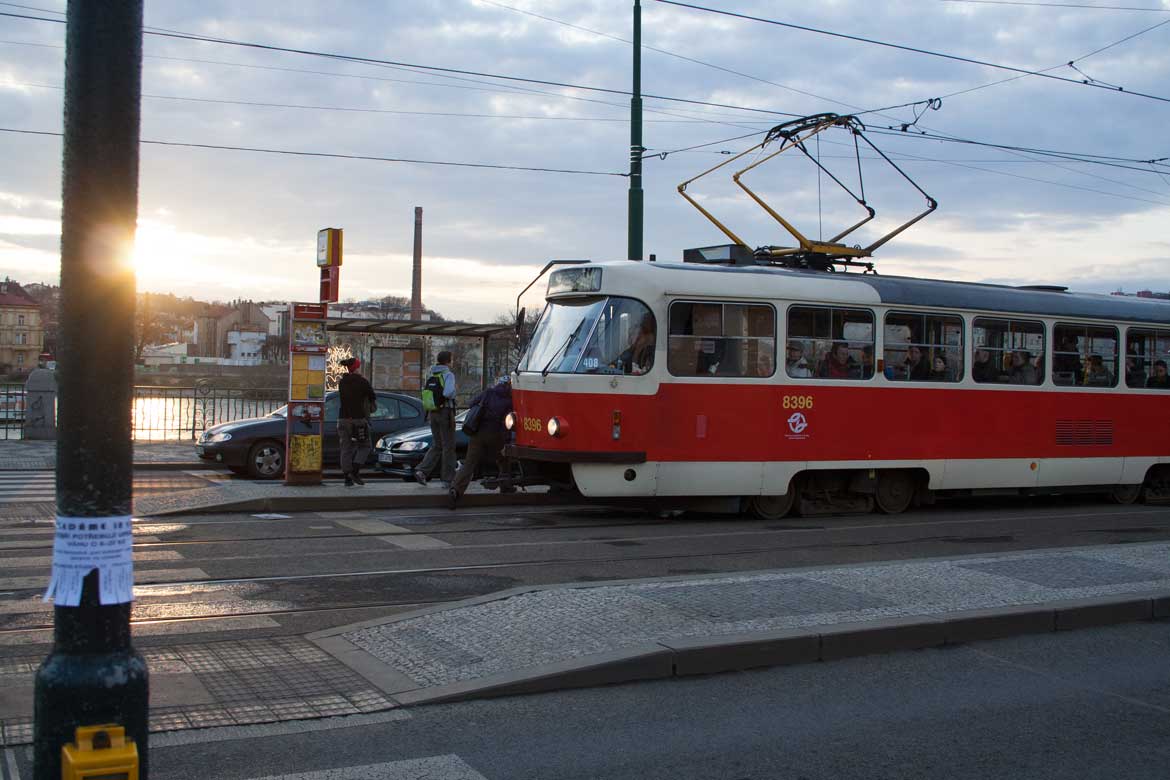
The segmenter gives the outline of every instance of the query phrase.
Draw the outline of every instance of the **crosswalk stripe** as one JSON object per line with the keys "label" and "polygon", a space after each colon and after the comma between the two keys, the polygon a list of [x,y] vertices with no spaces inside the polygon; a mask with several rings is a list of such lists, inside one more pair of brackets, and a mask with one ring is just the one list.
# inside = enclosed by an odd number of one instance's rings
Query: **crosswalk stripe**
{"label": "crosswalk stripe", "polygon": [[[0,569],[8,569],[42,567],[49,567],[52,563],[52,556],[34,556],[30,557],[0,557]],[[145,550],[133,552],[133,561],[138,562],[150,562],[183,560],[183,556],[179,552],[171,550]]]}
{"label": "crosswalk stripe", "polygon": [[[134,584],[149,584],[176,581],[195,581],[211,579],[203,569],[196,568],[186,569],[167,569],[140,571],[134,571]],[[0,578],[0,591],[13,590],[46,588],[50,579],[47,572],[42,576],[14,577]]]}
{"label": "crosswalk stripe", "polygon": [[[266,616],[251,615],[216,618],[202,618],[195,620],[174,620],[132,625],[131,631],[134,637],[207,633],[235,630],[245,630],[275,628],[279,626],[276,621]],[[43,644],[52,641],[54,629],[29,629],[0,634],[0,646],[17,646],[31,644]]]}
{"label": "crosswalk stripe", "polygon": [[251,780],[410,780],[424,777],[439,780],[486,780],[485,776],[476,771],[455,754],[448,754],[368,765],[347,767],[279,775],[271,775]]}

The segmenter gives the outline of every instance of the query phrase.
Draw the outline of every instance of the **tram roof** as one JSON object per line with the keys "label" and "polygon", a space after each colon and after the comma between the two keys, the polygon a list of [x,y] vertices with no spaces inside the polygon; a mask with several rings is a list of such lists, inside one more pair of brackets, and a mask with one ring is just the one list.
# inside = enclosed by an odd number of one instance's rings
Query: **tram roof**
{"label": "tram roof", "polygon": [[[1059,288],[1051,290],[984,283],[952,281],[855,273],[833,273],[760,266],[726,266],[691,263],[638,263],[643,267],[672,272],[688,272],[696,275],[713,274],[763,276],[777,281],[798,279],[806,285],[864,284],[871,288],[883,304],[939,307],[949,309],[975,310],[1057,317],[1100,319],[1168,325],[1170,321],[1170,302],[1129,296],[1068,292]],[[853,298],[845,289],[834,295],[827,286],[824,295],[836,301],[847,301]],[[695,294],[710,295],[712,287],[708,281],[699,281],[696,277]],[[771,290],[757,286],[755,290],[785,297],[785,291],[779,286]],[[856,298],[856,304],[874,304],[865,296]]]}

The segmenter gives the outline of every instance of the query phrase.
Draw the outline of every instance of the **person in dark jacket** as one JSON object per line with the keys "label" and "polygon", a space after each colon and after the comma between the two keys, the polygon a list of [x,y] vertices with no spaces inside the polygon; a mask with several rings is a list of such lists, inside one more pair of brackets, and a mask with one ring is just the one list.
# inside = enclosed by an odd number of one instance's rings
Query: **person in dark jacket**
{"label": "person in dark jacket", "polygon": [[369,423],[370,412],[376,407],[377,398],[369,382],[359,372],[361,359],[350,357],[339,362],[348,370],[339,381],[340,406],[337,425],[340,453],[340,463],[347,487],[365,484],[359,473],[361,465],[366,462],[372,447]]}
{"label": "person in dark jacket", "polygon": [[448,494],[450,508],[454,508],[469,485],[481,461],[489,457],[495,458],[501,474],[508,474],[508,467],[502,452],[506,438],[505,418],[513,409],[510,379],[505,377],[496,384],[480,393],[472,399],[471,406],[480,405],[481,409],[478,428],[475,433],[469,434],[469,442],[466,455],[451,484]]}

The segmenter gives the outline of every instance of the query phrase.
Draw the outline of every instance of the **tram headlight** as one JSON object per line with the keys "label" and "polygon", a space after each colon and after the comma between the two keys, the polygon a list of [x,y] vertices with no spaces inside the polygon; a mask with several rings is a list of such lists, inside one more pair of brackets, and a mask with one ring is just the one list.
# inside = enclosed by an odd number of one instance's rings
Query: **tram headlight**
{"label": "tram headlight", "polygon": [[504,421],[506,429],[510,431],[515,429],[517,417],[514,412],[509,412],[506,416]]}
{"label": "tram headlight", "polygon": [[568,426],[565,420],[557,417],[551,417],[548,422],[546,429],[549,436],[555,438],[562,438],[567,434]]}

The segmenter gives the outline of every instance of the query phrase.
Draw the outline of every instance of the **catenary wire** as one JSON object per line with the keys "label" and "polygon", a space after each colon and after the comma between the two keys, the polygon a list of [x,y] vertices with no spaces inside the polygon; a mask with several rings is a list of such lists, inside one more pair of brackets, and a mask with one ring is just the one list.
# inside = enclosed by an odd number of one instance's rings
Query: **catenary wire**
{"label": "catenary wire", "polygon": [[[302,74],[451,89],[495,93],[524,97],[535,96],[550,96],[558,99],[619,108],[628,112],[628,105],[621,103],[524,87],[450,76],[441,77],[490,86],[479,87],[439,82],[392,78],[381,76],[284,67],[227,61],[145,54],[143,59],[154,59],[168,61]],[[750,124],[768,120],[749,120],[720,117],[709,114],[688,113],[678,110],[644,107],[645,113],[717,125],[746,128],[745,123]],[[7,40],[0,40],[0,44],[64,50],[64,45]],[[408,68],[395,68],[410,73],[418,73]]]}
{"label": "catenary wire", "polygon": [[961,56],[893,43],[786,22],[672,0],[657,0],[657,2],[689,9],[773,25],[868,44],[971,64],[1085,86],[1099,88],[1165,103],[1170,103],[1170,98],[1118,87],[1110,87],[1096,83],[1054,75],[1049,73],[995,63]]}
{"label": "catenary wire", "polygon": [[[407,67],[438,73],[477,76],[513,82],[527,83],[618,95],[629,96],[630,91],[557,81],[430,65],[287,47],[184,33],[153,30],[144,30],[144,34],[159,37],[234,46],[259,50],[280,52],[371,65]],[[802,115],[792,113],[686,98],[649,94],[642,94],[643,98],[786,117],[797,118]],[[64,24],[64,20],[0,12],[0,17],[7,17]]]}
{"label": "catenary wire", "polygon": [[[512,165],[403,158],[277,149],[260,147],[250,147],[141,139],[140,144],[216,150],[249,152],[295,156],[380,162],[503,170],[568,174],[600,176],[627,177],[629,173]],[[0,132],[43,136],[64,137],[62,132],[40,131],[0,127]]]}
{"label": "catenary wire", "polygon": [[941,0],[941,2],[992,5],[1050,8],[1060,8],[1111,11],[1170,13],[1170,9],[1162,8],[1117,6],[1065,3],[1037,2],[1026,2],[1022,0]]}
{"label": "catenary wire", "polygon": [[[256,107],[381,114],[420,116],[528,120],[572,121],[585,122],[628,122],[628,118],[623,117],[609,118],[604,117],[494,114],[486,113],[425,111],[280,103],[180,96],[143,93],[142,98],[159,100]],[[694,124],[708,124],[710,120],[696,119],[675,119],[665,120],[647,119],[647,123]],[[23,82],[8,82],[13,86],[62,91],[64,86]]]}

